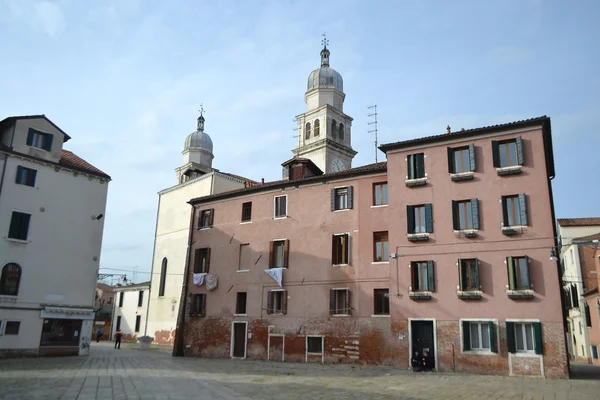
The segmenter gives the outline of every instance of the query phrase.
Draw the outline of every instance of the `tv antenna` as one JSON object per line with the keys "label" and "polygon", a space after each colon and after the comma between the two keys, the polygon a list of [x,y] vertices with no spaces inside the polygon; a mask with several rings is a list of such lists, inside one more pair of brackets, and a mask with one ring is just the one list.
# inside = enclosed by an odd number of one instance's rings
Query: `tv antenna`
{"label": "tv antenna", "polygon": [[[297,134],[291,137],[295,138],[298,138],[298,146],[299,148],[301,144],[300,133],[300,126],[297,124],[296,128],[293,128],[293,131],[297,133]],[[298,123],[298,119],[295,119],[292,121]]]}
{"label": "tv antenna", "polygon": [[378,130],[377,123],[378,125],[377,118],[377,105],[374,105],[366,107],[370,110],[374,111],[366,116],[371,117],[372,117],[372,120],[368,122],[368,124],[369,128],[368,133],[374,133],[375,135],[375,161],[377,164],[378,160]]}

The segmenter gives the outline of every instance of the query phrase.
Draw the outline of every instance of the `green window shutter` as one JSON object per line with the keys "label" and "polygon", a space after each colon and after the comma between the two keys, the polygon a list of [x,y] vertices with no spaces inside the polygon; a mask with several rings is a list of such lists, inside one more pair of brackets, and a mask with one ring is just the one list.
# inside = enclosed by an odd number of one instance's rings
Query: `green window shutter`
{"label": "green window shutter", "polygon": [[526,200],[526,195],[523,193],[518,195],[519,204],[520,212],[521,224],[526,226],[527,224],[528,226],[528,216]]}
{"label": "green window shutter", "polygon": [[330,289],[330,303],[329,310],[331,315],[333,315],[337,313],[336,308],[336,292],[334,289]]}
{"label": "green window shutter", "polygon": [[28,132],[27,140],[26,144],[29,146],[32,146],[33,144],[33,140],[34,132],[32,128],[30,128]]}
{"label": "green window shutter", "polygon": [[410,233],[414,233],[415,229],[414,210],[413,206],[407,206],[407,232]]}
{"label": "green window shutter", "polygon": [[515,282],[515,278],[513,261],[513,257],[510,256],[506,258],[507,268],[508,273],[509,287],[510,290],[515,290],[516,285]]}
{"label": "green window shutter", "polygon": [[432,208],[432,204],[425,204],[425,212],[426,232],[428,233],[432,233],[433,231],[433,221]]}
{"label": "green window shutter", "polygon": [[479,219],[479,215],[478,198],[477,200],[476,198],[471,200],[471,204],[472,208],[471,207],[472,213],[473,229],[477,229],[476,230],[480,229]]}
{"label": "green window shutter", "polygon": [[332,235],[332,263],[333,265],[341,263],[340,262],[337,255],[339,251],[338,246],[338,241],[336,237],[336,235]]}
{"label": "green window shutter", "polygon": [[496,340],[496,336],[495,325],[493,321],[489,321],[488,323],[490,342],[490,350],[495,353],[498,353],[497,343]]}
{"label": "green window shutter", "polygon": [[46,137],[44,149],[48,151],[51,151],[52,147],[53,137],[53,135],[49,134],[47,134]]}
{"label": "green window shutter", "polygon": [[417,156],[416,154],[417,166],[417,174],[416,178],[421,178],[425,177],[424,157],[424,154],[418,154]]}
{"label": "green window shutter", "polygon": [[524,165],[524,155],[522,141],[522,137],[518,137],[516,138],[517,156],[517,160],[519,165]]}
{"label": "green window shutter", "polygon": [[458,202],[454,200],[452,200],[452,210],[453,224],[453,228],[454,230],[458,230],[460,229],[460,225],[458,207]]}
{"label": "green window shutter", "polygon": [[503,221],[503,225],[506,226],[504,227],[509,226],[508,209],[507,205],[507,201],[506,197],[502,196],[501,201],[502,199],[502,205]]}
{"label": "green window shutter", "polygon": [[353,186],[348,186],[347,189],[348,198],[347,205],[349,209],[352,209],[353,207]]}
{"label": "green window shutter", "polygon": [[470,171],[475,171],[476,169],[475,153],[475,149],[474,144],[470,144],[469,147],[470,165]]}
{"label": "green window shutter", "polygon": [[479,263],[480,265],[478,258],[476,258],[475,261],[475,273],[473,277],[473,286],[475,286],[476,290],[479,290],[480,288],[479,269]]}
{"label": "green window shutter", "polygon": [[448,161],[448,172],[450,173],[454,173],[455,171],[454,156],[454,152],[452,148],[448,147],[447,149]]}
{"label": "green window shutter", "polygon": [[493,165],[495,168],[499,168],[500,166],[500,162],[499,145],[497,141],[492,141],[492,149],[493,161]]}
{"label": "green window shutter", "polygon": [[539,322],[535,322],[531,325],[533,325],[535,344],[535,353],[538,354],[543,354],[543,347],[542,330],[541,323]]}
{"label": "green window shutter", "polygon": [[514,323],[512,322],[508,322],[507,320],[506,325],[506,332],[507,348],[509,353],[516,353],[516,345],[515,340]]}
{"label": "green window shutter", "polygon": [[459,282],[459,286],[460,290],[463,290],[464,286],[463,279],[462,260],[463,259],[458,259],[458,268]]}
{"label": "green window shutter", "polygon": [[435,290],[435,281],[434,266],[434,262],[432,261],[427,261],[427,270],[428,288],[427,286],[428,291],[434,292]]}
{"label": "green window shutter", "polygon": [[463,341],[463,351],[466,351],[471,350],[470,341],[470,325],[469,321],[462,321]]}

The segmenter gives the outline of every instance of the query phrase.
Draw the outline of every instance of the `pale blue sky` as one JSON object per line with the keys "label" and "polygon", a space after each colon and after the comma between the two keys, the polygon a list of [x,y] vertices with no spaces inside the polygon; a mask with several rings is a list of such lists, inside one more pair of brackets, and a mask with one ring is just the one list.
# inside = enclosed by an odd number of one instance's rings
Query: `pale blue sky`
{"label": "pale blue sky", "polygon": [[[0,0],[0,116],[44,113],[73,137],[66,147],[114,177],[109,189],[101,267],[128,270],[150,271],[158,191],[173,184],[186,135],[194,129],[200,102],[206,107],[206,130],[213,139],[215,152],[214,167],[254,179],[278,180],[281,170],[280,163],[290,158],[295,142],[293,117],[305,110],[303,97],[309,72],[318,67],[321,33],[328,32],[332,66],[344,76],[345,112],[353,117],[353,147],[359,152],[353,166],[374,162],[373,137],[367,133],[367,105],[378,104],[380,143],[442,133],[448,124],[454,129],[478,127],[548,114],[552,119],[557,176],[554,182],[557,217],[598,216],[600,156],[600,1],[503,0],[499,1],[340,1],[152,1],[130,0],[98,1],[48,1]],[[149,276],[138,274],[137,281]]]}

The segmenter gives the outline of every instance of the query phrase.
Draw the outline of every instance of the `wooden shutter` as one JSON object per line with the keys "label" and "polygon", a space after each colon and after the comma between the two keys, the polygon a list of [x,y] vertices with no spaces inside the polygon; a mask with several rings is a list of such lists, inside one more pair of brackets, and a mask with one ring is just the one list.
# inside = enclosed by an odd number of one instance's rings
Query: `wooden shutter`
{"label": "wooden shutter", "polygon": [[427,261],[427,290],[433,292],[435,291],[435,281],[434,266],[434,262],[432,261]]}
{"label": "wooden shutter", "polygon": [[535,349],[535,353],[538,354],[543,354],[543,344],[542,331],[542,327],[540,322],[534,322],[533,324],[532,322],[534,334]]}
{"label": "wooden shutter", "polygon": [[490,350],[494,353],[498,353],[498,351],[496,337],[495,325],[493,321],[488,321],[489,338],[490,342]]}
{"label": "wooden shutter", "polygon": [[273,304],[274,292],[270,291],[268,292],[267,293],[267,314],[273,314]]}
{"label": "wooden shutter", "polygon": [[514,323],[512,322],[508,322],[507,320],[506,325],[506,334],[507,348],[509,353],[516,353],[515,334],[514,327]]}
{"label": "wooden shutter", "polygon": [[470,171],[475,171],[476,169],[475,151],[475,147],[474,144],[470,144],[469,147],[470,166]]}
{"label": "wooden shutter", "polygon": [[447,149],[448,163],[448,172],[451,173],[455,173],[454,154],[454,152],[452,148],[448,147]]}
{"label": "wooden shutter", "polygon": [[418,154],[417,156],[416,154],[417,166],[417,174],[416,178],[421,178],[425,177],[424,157],[424,154]]}
{"label": "wooden shutter", "polygon": [[348,195],[347,205],[348,209],[352,209],[353,207],[353,186],[348,186],[347,189],[347,197]]}
{"label": "wooden shutter", "polygon": [[200,294],[200,300],[199,298],[200,306],[199,315],[203,316],[203,318],[206,314],[206,294]]}
{"label": "wooden shutter", "polygon": [[458,266],[459,282],[459,286],[460,290],[464,290],[463,275],[462,263],[462,259],[458,259]]}
{"label": "wooden shutter", "polygon": [[45,138],[46,139],[44,149],[47,151],[51,151],[53,139],[53,135],[49,134],[47,134]]}
{"label": "wooden shutter", "polygon": [[290,241],[286,239],[284,242],[284,249],[283,247],[284,255],[284,263],[283,268],[288,268],[289,266],[289,243]]}
{"label": "wooden shutter", "polygon": [[474,263],[475,261],[475,274],[473,277],[473,286],[475,286],[475,290],[479,290],[480,288],[479,269],[479,262],[478,258],[475,258]]}
{"label": "wooden shutter", "polygon": [[336,292],[334,289],[330,289],[330,302],[329,311],[330,315],[332,315],[336,314]]}
{"label": "wooden shutter", "polygon": [[26,144],[29,146],[32,146],[33,144],[33,140],[34,132],[32,128],[30,128],[28,132],[27,140]]}
{"label": "wooden shutter", "polygon": [[194,268],[193,272],[195,273],[199,273],[202,272],[202,265],[201,260],[202,262],[201,251],[203,250],[199,249],[195,249],[194,254]]}
{"label": "wooden shutter", "polygon": [[287,290],[284,291],[280,293],[282,293],[281,305],[281,309],[283,315],[287,314],[287,301],[288,297],[287,294]]}
{"label": "wooden shutter", "polygon": [[212,248],[206,248],[206,270],[203,272],[209,273],[210,267],[211,249]]}
{"label": "wooden shutter", "polygon": [[346,297],[345,308],[346,314],[350,315],[352,314],[351,309],[351,293],[349,289],[345,289],[346,293]]}
{"label": "wooden shutter", "polygon": [[407,232],[410,233],[414,233],[415,231],[414,209],[414,207],[412,206],[407,206]]}
{"label": "wooden shutter", "polygon": [[18,166],[17,169],[17,173],[15,179],[15,183],[19,184],[19,178],[21,174],[21,172],[23,169],[23,167],[22,166]]}
{"label": "wooden shutter", "polygon": [[515,290],[515,278],[513,262],[513,257],[510,256],[506,258],[506,260],[508,273],[509,287],[510,290]]}
{"label": "wooden shutter", "polygon": [[506,197],[503,196],[501,199],[502,208],[503,218],[503,224],[505,227],[509,226],[508,210],[507,205],[507,201]]}
{"label": "wooden shutter", "polygon": [[269,268],[274,268],[275,264],[275,258],[274,245],[274,241],[270,241],[269,248]]}
{"label": "wooden shutter", "polygon": [[27,178],[27,185],[34,187],[37,173],[37,171],[33,169],[29,169],[29,172]]}
{"label": "wooden shutter", "polygon": [[339,243],[337,239],[336,235],[332,235],[332,263],[333,265],[340,264],[339,259],[338,261],[339,247]]}
{"label": "wooden shutter", "polygon": [[519,204],[520,212],[521,224],[526,226],[527,224],[528,226],[528,216],[526,200],[526,195],[523,193],[518,195]]}
{"label": "wooden shutter", "polygon": [[500,162],[499,145],[497,141],[492,141],[493,165],[494,167],[499,168],[500,166]]}
{"label": "wooden shutter", "polygon": [[208,223],[209,227],[212,227],[214,223],[214,208],[211,208],[210,210],[210,214],[209,221]]}
{"label": "wooden shutter", "polygon": [[479,218],[479,213],[478,200],[476,197],[475,199],[471,199],[471,207],[472,213],[473,229],[479,230],[480,229]]}
{"label": "wooden shutter", "polygon": [[463,341],[463,351],[466,351],[471,350],[470,337],[470,322],[468,321],[462,321]]}
{"label": "wooden shutter", "polygon": [[350,264],[350,246],[349,241],[350,243],[350,238],[349,234],[344,234],[343,237],[343,245],[342,249],[343,253],[342,252],[344,258],[346,259],[342,260],[346,264]]}
{"label": "wooden shutter", "polygon": [[428,233],[432,233],[433,231],[433,221],[432,208],[432,204],[425,204],[425,212],[426,232]]}
{"label": "wooden shutter", "polygon": [[335,211],[336,209],[336,202],[335,189],[331,189],[331,200],[330,198],[331,204],[331,211]]}
{"label": "wooden shutter", "polygon": [[455,230],[459,230],[460,228],[459,212],[458,207],[458,202],[454,200],[452,200],[452,211],[453,229]]}
{"label": "wooden shutter", "polygon": [[524,157],[522,141],[522,137],[517,137],[516,139],[517,157],[517,161],[519,165],[524,165]]}

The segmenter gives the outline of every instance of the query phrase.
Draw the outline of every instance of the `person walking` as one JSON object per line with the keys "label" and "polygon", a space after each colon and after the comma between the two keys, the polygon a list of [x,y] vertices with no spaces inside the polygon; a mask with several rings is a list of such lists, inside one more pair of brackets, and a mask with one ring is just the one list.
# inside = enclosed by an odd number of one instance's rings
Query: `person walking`
{"label": "person walking", "polygon": [[115,333],[115,349],[120,349],[121,344],[122,332],[120,329],[116,329],[118,330]]}
{"label": "person walking", "polygon": [[101,337],[103,336],[103,333],[101,329],[99,328],[96,332],[96,341],[99,342]]}

